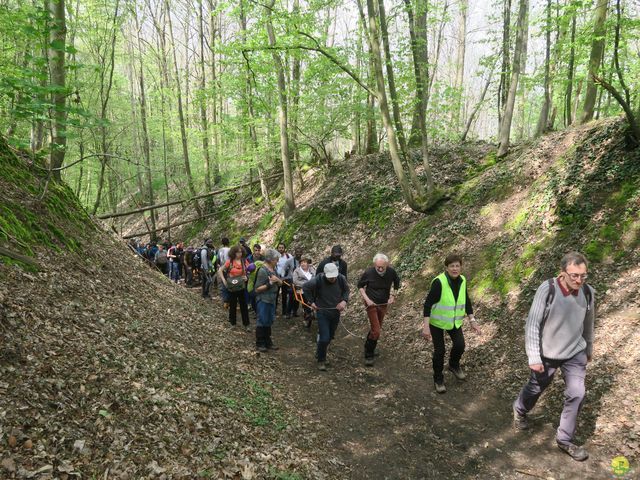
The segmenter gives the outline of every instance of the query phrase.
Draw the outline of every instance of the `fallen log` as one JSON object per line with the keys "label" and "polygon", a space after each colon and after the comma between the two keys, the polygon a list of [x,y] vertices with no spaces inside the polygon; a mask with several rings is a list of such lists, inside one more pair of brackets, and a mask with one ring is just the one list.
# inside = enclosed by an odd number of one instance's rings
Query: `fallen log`
{"label": "fallen log", "polygon": [[[242,184],[232,186],[202,194],[187,199],[183,199],[147,206],[123,212],[115,212],[98,215],[98,219],[103,219],[116,218],[141,213],[147,211],[170,206],[194,201],[203,198],[220,194],[260,182],[259,178],[252,181],[246,182]],[[264,181],[283,176],[279,173],[264,178]]]}

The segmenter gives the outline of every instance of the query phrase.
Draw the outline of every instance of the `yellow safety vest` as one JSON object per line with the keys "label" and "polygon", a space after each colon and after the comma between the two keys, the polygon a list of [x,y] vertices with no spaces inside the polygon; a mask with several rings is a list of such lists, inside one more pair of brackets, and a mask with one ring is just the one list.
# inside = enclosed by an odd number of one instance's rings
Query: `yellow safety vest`
{"label": "yellow safety vest", "polygon": [[449,330],[460,327],[466,314],[465,312],[466,302],[466,278],[461,275],[462,282],[458,296],[457,301],[454,298],[453,292],[446,275],[444,272],[439,275],[432,282],[437,279],[441,282],[442,290],[440,300],[432,306],[430,318],[430,324],[442,329]]}

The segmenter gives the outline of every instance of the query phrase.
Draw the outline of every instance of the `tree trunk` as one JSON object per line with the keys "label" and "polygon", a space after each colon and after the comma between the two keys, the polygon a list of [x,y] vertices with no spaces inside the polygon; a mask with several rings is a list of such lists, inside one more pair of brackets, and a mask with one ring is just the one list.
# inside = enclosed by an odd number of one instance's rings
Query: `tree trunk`
{"label": "tree trunk", "polygon": [[[49,65],[50,61],[49,54],[49,45],[51,41],[50,37],[52,32],[50,13],[51,8],[49,0],[44,0],[43,5],[43,9],[50,14],[45,16],[43,23],[44,33],[41,37],[41,44],[37,47],[41,49],[41,53],[43,60],[42,65],[38,66],[34,66],[34,71],[40,71],[32,79],[33,83],[38,83],[40,88],[36,95],[37,100],[41,105],[45,105],[49,101],[46,92],[49,86],[50,74],[50,70]],[[43,148],[44,142],[45,121],[41,118],[32,121],[30,135],[30,149],[34,153]],[[32,20],[31,26],[34,25]]]}
{"label": "tree trunk", "polygon": [[469,116],[463,133],[460,140],[461,142],[465,142],[470,129],[474,119],[478,112],[484,100],[489,87],[493,76],[494,69],[493,66],[488,76],[483,89],[479,100]]}
{"label": "tree trunk", "polygon": [[572,101],[573,85],[575,66],[575,51],[576,29],[576,21],[577,13],[574,11],[572,15],[571,32],[571,43],[568,64],[567,85],[565,97],[565,119],[566,126],[570,126],[573,122],[573,108]]}
{"label": "tree trunk", "polygon": [[500,144],[497,155],[498,157],[502,157],[507,154],[509,149],[510,133],[519,78],[522,66],[522,60],[525,48],[527,32],[528,32],[528,13],[529,5],[528,0],[520,0],[515,46],[509,90],[505,109],[500,128],[499,139]]}
{"label": "tree trunk", "polygon": [[[132,29],[124,37],[128,39],[126,46],[127,56],[130,62],[127,66],[127,77],[129,81],[130,123],[132,127],[130,132],[131,142],[130,158],[135,159],[142,157],[140,144],[141,140],[138,127],[141,123],[138,119],[136,93],[135,91],[136,73],[134,50],[131,39]],[[137,186],[137,190],[131,195],[134,199],[137,197],[144,198],[144,194],[145,190],[143,182],[141,169],[142,163],[136,161],[136,165],[128,164],[124,166],[127,170],[127,175],[131,176],[131,166],[134,169]],[[136,45],[136,51],[140,51]]]}
{"label": "tree trunk", "polygon": [[[422,69],[423,65],[421,61],[419,45],[419,40],[416,34],[414,23],[414,18],[411,0],[404,0],[406,13],[407,13],[411,44],[415,80],[416,84],[416,110],[418,117],[418,129],[420,136],[420,142],[423,165],[427,179],[427,191],[431,193],[434,189],[433,179],[428,156],[428,134],[426,128],[426,110],[425,106],[426,100],[426,84]],[[412,168],[411,164],[408,168]]]}
{"label": "tree trunk", "polygon": [[597,88],[593,78],[598,75],[605,44],[605,36],[606,30],[605,23],[608,6],[608,0],[597,0],[596,7],[594,13],[594,26],[593,37],[589,62],[588,66],[587,83],[583,111],[580,122],[582,124],[586,123],[592,120],[594,116],[594,110],[597,97]]}
{"label": "tree trunk", "polygon": [[[189,190],[191,197],[195,197],[196,193],[190,166],[187,132],[186,131],[184,114],[181,87],[180,76],[178,67],[176,49],[171,17],[168,0],[165,0],[166,17],[172,45],[172,53],[176,86],[176,90],[178,106],[178,112],[180,127],[184,165]],[[198,201],[194,200],[194,207],[199,217],[203,215]]]}
{"label": "tree trunk", "polygon": [[390,49],[384,0],[378,0],[379,17],[382,40],[383,45],[388,86],[392,106],[393,118],[399,144],[403,158],[407,158],[407,145],[401,118],[397,92],[396,87],[391,54]]}
{"label": "tree trunk", "polygon": [[[145,175],[147,195],[147,200],[150,205],[155,203],[151,166],[151,153],[147,119],[146,89],[142,56],[143,51],[140,33],[140,27],[136,12],[134,14],[136,25],[136,37],[138,49],[138,69],[139,93],[140,115],[142,138],[142,149],[145,166]],[[156,214],[154,210],[151,213],[151,223],[152,231],[150,237],[151,241],[157,241],[156,230]]]}
{"label": "tree trunk", "polygon": [[[300,156],[300,151],[298,139],[298,126],[299,114],[300,92],[301,68],[300,51],[293,52],[292,71],[292,97],[291,134],[291,141],[293,152],[293,156],[295,167],[298,173],[298,178],[301,189],[304,189],[304,180],[302,174],[302,166]],[[292,13],[296,30],[297,30],[298,17],[300,13],[300,9],[299,0],[294,0]]]}
{"label": "tree trunk", "polygon": [[452,122],[451,126],[454,131],[459,132],[461,118],[462,100],[464,96],[464,76],[466,48],[467,25],[468,7],[468,0],[460,0],[459,5],[459,10],[457,40],[456,67],[456,74],[454,87],[456,96],[451,118]]}
{"label": "tree trunk", "polygon": [[219,90],[215,49],[216,41],[216,36],[218,29],[216,25],[216,17],[215,13],[216,5],[214,0],[208,0],[208,4],[210,19],[210,53],[211,67],[210,65],[212,90],[211,101],[212,136],[213,150],[213,181],[214,185],[218,185],[221,181],[220,164],[220,139],[219,139],[217,98],[219,97],[218,92]]}
{"label": "tree trunk", "polygon": [[[430,83],[427,25],[428,2],[417,2],[415,15],[414,15],[411,1],[404,0],[405,4],[405,9],[410,20],[409,25],[410,35],[414,35],[412,41],[415,45],[412,49],[412,54],[414,58],[414,74],[419,73],[421,81],[416,77],[416,87],[412,125],[409,141],[409,145],[413,147],[420,145],[422,141],[420,130],[420,109],[426,112],[428,104],[429,87]],[[422,9],[418,11],[418,6]]]}
{"label": "tree trunk", "polygon": [[[50,46],[49,50],[51,87],[53,88],[52,98],[51,131],[50,168],[59,169],[63,164],[67,145],[66,125],[67,114],[66,105],[65,60],[66,27],[65,6],[65,0],[51,0],[49,7],[52,20],[50,31]],[[60,170],[53,170],[54,180],[61,181],[61,175]]]}
{"label": "tree trunk", "polygon": [[[381,55],[374,0],[367,0],[367,9],[369,17],[369,33],[372,57],[374,65],[378,99],[384,128],[386,130],[392,164],[406,202],[413,209],[417,211],[425,211],[428,207],[425,191],[420,184],[414,186],[417,188],[415,193],[411,190],[411,185],[405,174],[395,132],[394,130],[387,100]],[[409,169],[413,166],[409,164]]]}
{"label": "tree trunk", "polygon": [[502,51],[502,66],[500,76],[500,81],[498,89],[498,109],[497,107],[499,125],[502,126],[502,114],[507,102],[508,91],[511,89],[509,84],[511,65],[510,66],[511,35],[510,31],[511,23],[511,0],[503,0],[503,28]]}
{"label": "tree trunk", "polygon": [[[422,66],[425,85],[425,91],[423,99],[423,106],[425,118],[429,104],[431,91],[437,75],[439,60],[442,49],[444,32],[447,21],[447,13],[449,6],[449,0],[444,1],[441,19],[435,39],[435,49],[432,62],[429,57],[428,47],[427,16],[428,2],[424,2],[423,8],[423,12],[416,15],[415,32],[417,39],[420,62]],[[410,145],[415,145],[421,137],[419,133],[419,113],[416,108],[414,112],[410,142]],[[433,69],[429,70],[429,65],[433,65]]]}
{"label": "tree trunk", "polygon": [[611,80],[607,81],[596,76],[593,79],[595,83],[602,86],[620,105],[625,113],[630,129],[631,136],[636,145],[640,145],[640,125],[631,106],[631,92],[625,81],[622,68],[620,67],[619,53],[621,22],[622,9],[620,0],[616,0],[616,19],[615,34],[613,56],[613,63],[622,90],[622,94],[611,84]]}
{"label": "tree trunk", "polygon": [[[75,192],[76,198],[80,199],[82,184],[84,169],[81,163],[80,167],[76,185]],[[80,158],[83,158],[84,154],[84,143],[81,136],[80,138],[78,147]]]}
{"label": "tree trunk", "polygon": [[573,113],[572,115],[575,120],[577,118],[577,114],[580,102],[580,97],[582,92],[582,88],[584,84],[584,82],[582,78],[578,81],[578,83],[576,89],[575,98],[573,106]]}
{"label": "tree trunk", "polygon": [[365,148],[364,153],[367,155],[379,152],[375,110],[375,104],[376,96],[370,91],[375,90],[375,77],[371,43],[367,30],[367,21],[362,3],[362,0],[356,0],[359,12],[363,34],[367,40],[368,50],[368,84],[369,90],[367,94],[367,98],[366,121],[367,119],[365,138],[364,144]]}
{"label": "tree trunk", "polygon": [[[115,48],[117,37],[117,25],[119,6],[119,0],[117,0],[113,17],[110,44],[109,61],[108,65],[102,65],[100,72],[100,141],[100,151],[105,155],[100,158],[101,166],[97,194],[92,212],[95,215],[102,201],[102,194],[105,182],[104,176],[109,158],[106,154],[108,154],[107,130],[107,109],[111,90],[113,83],[113,78],[115,67]],[[105,74],[108,70],[107,78],[105,80]]]}
{"label": "tree trunk", "polygon": [[276,40],[272,22],[272,10],[276,0],[271,0],[269,4],[265,6],[266,18],[266,27],[269,40],[269,45],[273,48],[272,55],[276,71],[278,88],[280,137],[281,159],[283,168],[284,186],[285,206],[284,211],[285,219],[289,218],[295,210],[295,202],[293,188],[293,182],[290,158],[287,110],[287,94],[286,90],[284,66],[279,53],[274,47],[276,46]]}
{"label": "tree trunk", "polygon": [[[271,203],[267,184],[265,180],[264,169],[258,150],[259,144],[255,125],[256,121],[256,117],[253,104],[253,85],[251,72],[248,57],[244,53],[245,65],[245,87],[247,110],[249,118],[248,132],[252,148],[252,152],[258,173],[262,197],[268,208],[271,209]],[[244,8],[244,0],[240,1],[240,16],[241,38],[244,45],[246,41],[247,22]]]}
{"label": "tree trunk", "polygon": [[544,98],[543,103],[538,120],[535,136],[537,137],[546,132],[550,110],[551,101],[550,82],[550,62],[551,40],[551,30],[552,26],[551,21],[551,0],[547,0],[546,13],[546,23],[545,27],[546,31],[546,44],[544,74]]}
{"label": "tree trunk", "polygon": [[[198,0],[198,28],[199,46],[200,86],[199,99],[198,99],[200,114],[203,157],[204,163],[205,187],[207,191],[212,191],[211,176],[211,165],[209,146],[209,133],[206,99],[206,80],[204,40],[204,27],[203,0]],[[211,201],[206,203],[212,209],[213,204]]]}

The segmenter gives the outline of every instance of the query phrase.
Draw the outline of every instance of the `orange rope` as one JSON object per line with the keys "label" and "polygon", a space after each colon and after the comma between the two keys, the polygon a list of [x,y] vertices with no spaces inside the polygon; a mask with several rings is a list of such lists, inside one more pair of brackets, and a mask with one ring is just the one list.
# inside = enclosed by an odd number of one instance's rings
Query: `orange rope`
{"label": "orange rope", "polygon": [[[308,304],[304,301],[302,293],[298,292],[295,286],[288,282],[283,280],[282,283],[292,288],[295,300],[304,306],[309,308],[314,309],[311,305]],[[380,304],[373,304],[365,307],[367,310],[373,307],[386,306],[390,303],[382,303]],[[337,308],[320,308],[316,307],[315,310],[334,310]]]}
{"label": "orange rope", "polygon": [[295,300],[297,301],[305,307],[309,308],[313,310],[322,310],[320,309],[329,310],[334,310],[337,308],[321,308],[315,307],[315,308],[305,302],[302,294],[298,292],[294,285],[288,282],[283,280],[282,283],[292,288]]}

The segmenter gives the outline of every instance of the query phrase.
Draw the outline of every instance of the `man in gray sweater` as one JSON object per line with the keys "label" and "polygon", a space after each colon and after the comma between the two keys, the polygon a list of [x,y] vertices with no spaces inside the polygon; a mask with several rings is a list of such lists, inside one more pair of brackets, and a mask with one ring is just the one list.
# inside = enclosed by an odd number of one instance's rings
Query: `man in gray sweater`
{"label": "man in gray sweater", "polygon": [[586,258],[580,253],[572,252],[565,255],[561,261],[561,274],[556,278],[550,279],[539,286],[530,309],[525,328],[525,343],[529,367],[531,371],[529,381],[523,388],[513,405],[515,427],[520,430],[528,429],[527,413],[533,408],[543,391],[550,385],[554,375],[558,369],[562,371],[565,383],[565,400],[556,437],[558,447],[577,461],[585,461],[589,456],[584,448],[573,443],[578,415],[584,400],[586,365],[592,359],[595,315],[593,289],[586,283],[588,263]]}

